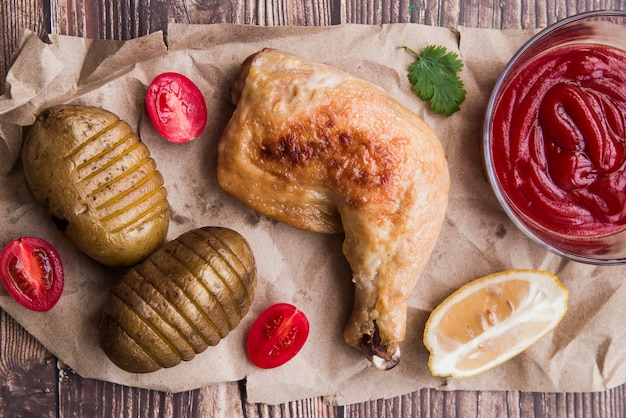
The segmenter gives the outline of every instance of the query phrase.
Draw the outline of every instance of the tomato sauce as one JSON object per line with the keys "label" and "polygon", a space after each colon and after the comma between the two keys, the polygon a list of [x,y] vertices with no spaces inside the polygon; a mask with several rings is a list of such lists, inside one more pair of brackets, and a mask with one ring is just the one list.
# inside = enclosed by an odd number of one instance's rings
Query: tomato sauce
{"label": "tomato sauce", "polygon": [[526,216],[541,226],[557,233],[570,236],[589,237],[609,234],[626,229],[626,52],[615,48],[591,44],[577,44],[557,48],[537,57],[526,65],[504,88],[496,105],[492,125],[491,148],[495,172],[502,187],[513,205]]}

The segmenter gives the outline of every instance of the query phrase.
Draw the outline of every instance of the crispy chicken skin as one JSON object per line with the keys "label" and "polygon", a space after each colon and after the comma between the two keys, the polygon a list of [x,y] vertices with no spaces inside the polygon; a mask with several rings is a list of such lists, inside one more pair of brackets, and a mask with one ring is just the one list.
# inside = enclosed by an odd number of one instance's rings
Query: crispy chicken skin
{"label": "crispy chicken skin", "polygon": [[343,251],[352,269],[355,288],[353,311],[345,326],[344,337],[347,343],[363,350],[377,369],[390,369],[400,360],[399,344],[405,337],[408,300],[429,258],[442,226],[449,197],[449,174],[444,150],[433,130],[420,118],[378,87],[329,66],[307,60],[283,51],[264,48],[244,61],[239,77],[233,85],[232,97],[236,108],[218,145],[218,182],[227,193],[259,212],[297,228],[324,233],[345,232]]}

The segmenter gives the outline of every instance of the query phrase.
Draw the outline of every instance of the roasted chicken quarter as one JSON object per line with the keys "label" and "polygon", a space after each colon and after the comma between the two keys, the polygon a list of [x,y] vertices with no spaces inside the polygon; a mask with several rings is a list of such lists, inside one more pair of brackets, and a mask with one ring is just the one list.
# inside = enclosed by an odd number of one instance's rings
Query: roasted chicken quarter
{"label": "roasted chicken quarter", "polygon": [[363,350],[377,369],[393,368],[400,359],[399,343],[405,339],[408,300],[431,254],[442,227],[448,202],[450,182],[446,157],[442,145],[433,130],[419,117],[379,87],[327,65],[311,61],[284,51],[264,49],[246,59],[232,89],[232,97],[236,107],[218,145],[218,182],[226,192],[261,213],[298,228],[317,232],[345,234],[343,251],[351,267],[355,289],[353,310],[345,326],[344,337],[347,343]]}

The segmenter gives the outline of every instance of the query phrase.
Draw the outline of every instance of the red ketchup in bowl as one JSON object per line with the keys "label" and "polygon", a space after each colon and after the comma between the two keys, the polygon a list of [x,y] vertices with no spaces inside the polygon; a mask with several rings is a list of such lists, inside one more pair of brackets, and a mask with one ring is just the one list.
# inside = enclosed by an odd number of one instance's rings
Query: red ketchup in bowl
{"label": "red ketchup in bowl", "polygon": [[555,48],[533,59],[513,77],[500,94],[493,115],[491,138],[492,159],[497,179],[511,204],[523,215],[542,227],[562,235],[573,237],[590,237],[610,234],[626,229],[626,52],[613,47],[591,44],[575,44]]}

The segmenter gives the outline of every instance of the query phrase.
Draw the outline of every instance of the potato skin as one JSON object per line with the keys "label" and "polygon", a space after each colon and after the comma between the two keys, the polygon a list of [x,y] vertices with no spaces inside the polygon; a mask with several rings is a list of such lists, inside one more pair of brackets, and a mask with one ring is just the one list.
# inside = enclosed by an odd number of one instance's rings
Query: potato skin
{"label": "potato skin", "polygon": [[97,107],[70,105],[60,105],[47,108],[38,115],[25,140],[22,152],[22,159],[26,180],[36,199],[44,204],[57,227],[77,248],[101,263],[114,268],[128,267],[138,263],[159,247],[165,240],[169,224],[169,207],[162,177],[147,148],[126,122],[122,121],[114,114]]}
{"label": "potato skin", "polygon": [[134,373],[149,373],[190,360],[210,346],[215,346],[233,330],[247,313],[253,301],[257,283],[256,263],[250,245],[240,234],[233,230],[221,227],[203,227],[186,232],[174,240],[167,242],[140,264],[130,269],[111,290],[105,301],[100,329],[100,346],[108,357],[121,369]]}

